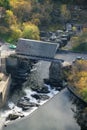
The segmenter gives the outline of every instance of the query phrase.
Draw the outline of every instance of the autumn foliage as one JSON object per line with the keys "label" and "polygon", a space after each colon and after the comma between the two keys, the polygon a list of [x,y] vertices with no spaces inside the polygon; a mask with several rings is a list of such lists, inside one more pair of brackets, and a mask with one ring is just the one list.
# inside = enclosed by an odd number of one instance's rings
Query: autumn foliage
{"label": "autumn foliage", "polygon": [[67,74],[67,79],[69,86],[72,86],[76,88],[77,92],[78,93],[83,97],[86,102],[87,100],[87,60],[75,60],[77,61],[73,62],[72,66],[68,73]]}

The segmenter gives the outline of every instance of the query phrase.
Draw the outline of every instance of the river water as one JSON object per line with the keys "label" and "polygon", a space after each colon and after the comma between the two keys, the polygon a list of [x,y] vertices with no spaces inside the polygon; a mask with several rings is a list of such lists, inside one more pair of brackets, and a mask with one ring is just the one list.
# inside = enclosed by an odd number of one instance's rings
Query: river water
{"label": "river water", "polygon": [[[30,98],[31,101],[37,103],[37,101],[33,98],[30,95],[36,92],[31,91],[30,88],[33,85],[40,85],[38,86],[44,85],[43,79],[49,77],[49,69],[50,63],[48,62],[41,61],[37,63],[31,71],[31,73],[29,77],[29,80],[25,83],[20,91],[18,90],[16,91],[10,96],[7,104],[8,108],[7,110],[7,106],[4,110],[1,110],[1,116],[2,118],[7,116],[10,113],[14,111],[19,112],[28,117],[24,118],[8,123],[6,127],[4,125],[3,130],[40,130],[81,130],[79,125],[77,123],[75,118],[74,117],[74,113],[72,110],[72,109],[76,109],[76,105],[72,103],[70,96],[70,94],[67,89],[63,90],[60,92],[57,91],[53,89],[52,91],[50,88],[50,86],[48,86],[50,91],[49,95],[51,99],[47,102],[47,100],[45,101],[40,102],[40,106],[41,105],[38,109],[35,107],[30,111],[24,112],[20,108],[16,106],[17,102],[21,97],[25,95]],[[56,95],[56,96],[53,95],[57,94]],[[54,98],[51,97],[55,96],[54,97]],[[19,85],[18,87],[20,87]],[[44,105],[42,105],[43,103]],[[31,113],[33,114],[30,114]]]}

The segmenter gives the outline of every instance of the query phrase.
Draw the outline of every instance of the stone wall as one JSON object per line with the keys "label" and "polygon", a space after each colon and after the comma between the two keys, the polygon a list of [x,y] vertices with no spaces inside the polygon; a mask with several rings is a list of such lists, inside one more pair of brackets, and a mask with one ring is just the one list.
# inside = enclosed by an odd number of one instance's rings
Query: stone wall
{"label": "stone wall", "polygon": [[0,107],[2,107],[5,103],[7,98],[7,94],[8,95],[11,82],[11,76],[10,75],[8,76],[3,77],[2,81],[0,81]]}

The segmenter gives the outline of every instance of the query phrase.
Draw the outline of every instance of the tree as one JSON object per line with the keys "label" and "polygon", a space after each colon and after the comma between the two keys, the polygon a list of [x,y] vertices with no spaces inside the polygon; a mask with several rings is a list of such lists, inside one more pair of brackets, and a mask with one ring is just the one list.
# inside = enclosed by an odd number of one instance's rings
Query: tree
{"label": "tree", "polygon": [[11,26],[12,24],[16,24],[17,20],[16,16],[15,16],[11,10],[6,10],[6,12],[5,19],[8,25]]}
{"label": "tree", "polygon": [[5,9],[9,9],[10,7],[9,0],[0,0],[0,6],[4,7]]}
{"label": "tree", "polygon": [[80,94],[82,98],[86,101],[87,101],[87,60],[76,60],[72,65],[71,69],[69,70],[67,75],[67,79],[69,86],[71,86],[75,88],[76,92],[74,92]]}
{"label": "tree", "polygon": [[11,35],[11,40],[10,38],[11,41],[9,42],[16,42],[18,39],[19,38],[23,37],[22,36],[22,32],[19,26],[17,25],[12,25],[11,27],[10,25]]}
{"label": "tree", "polygon": [[31,0],[25,0],[27,1],[23,0],[11,0],[10,3],[11,6],[15,16],[17,17],[20,22],[25,22],[30,20],[30,15],[32,7],[31,4]]}
{"label": "tree", "polygon": [[61,5],[61,9],[60,7],[62,21],[64,22],[64,24],[69,20],[71,19],[71,15],[69,9],[68,11],[67,6],[68,5],[65,4]]}
{"label": "tree", "polygon": [[[37,16],[37,19],[39,19],[40,22],[39,22],[40,28],[41,26],[46,26],[50,24],[50,21],[51,21],[51,12],[52,12],[52,8],[53,8],[52,4],[51,3],[50,0],[41,1],[36,4],[33,6],[33,10],[32,11],[33,13],[32,13],[32,17],[33,19],[36,18],[36,16]],[[35,16],[35,15],[37,15]]]}
{"label": "tree", "polygon": [[34,39],[39,40],[39,30],[37,26],[31,23],[24,23],[23,26],[23,32],[22,37],[25,38],[30,39]]}

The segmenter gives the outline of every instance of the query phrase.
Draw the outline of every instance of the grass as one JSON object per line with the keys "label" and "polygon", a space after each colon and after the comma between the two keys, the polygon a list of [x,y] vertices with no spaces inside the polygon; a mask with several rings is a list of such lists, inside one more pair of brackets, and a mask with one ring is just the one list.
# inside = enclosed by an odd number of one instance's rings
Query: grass
{"label": "grass", "polygon": [[76,52],[87,52],[87,42],[83,42],[85,43],[81,43],[78,45],[73,47],[72,50]]}
{"label": "grass", "polygon": [[87,88],[85,88],[81,91],[81,95],[85,102],[86,101],[87,103]]}

